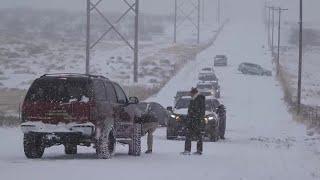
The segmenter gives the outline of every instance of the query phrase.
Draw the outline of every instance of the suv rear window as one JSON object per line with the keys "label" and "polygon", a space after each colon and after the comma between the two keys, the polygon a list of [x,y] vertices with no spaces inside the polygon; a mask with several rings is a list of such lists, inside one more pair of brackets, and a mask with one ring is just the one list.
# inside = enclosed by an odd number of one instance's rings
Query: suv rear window
{"label": "suv rear window", "polygon": [[202,89],[213,89],[213,85],[209,84],[199,84],[198,83],[197,88]]}
{"label": "suv rear window", "polygon": [[199,76],[199,80],[204,81],[216,81],[217,79],[217,77],[213,74],[200,74]]}
{"label": "suv rear window", "polygon": [[27,93],[26,100],[31,101],[36,101],[57,102],[68,103],[76,101],[81,102],[87,102],[91,96],[89,90],[88,86],[89,82],[87,80],[74,78],[48,78],[44,79],[39,79],[34,82]]}

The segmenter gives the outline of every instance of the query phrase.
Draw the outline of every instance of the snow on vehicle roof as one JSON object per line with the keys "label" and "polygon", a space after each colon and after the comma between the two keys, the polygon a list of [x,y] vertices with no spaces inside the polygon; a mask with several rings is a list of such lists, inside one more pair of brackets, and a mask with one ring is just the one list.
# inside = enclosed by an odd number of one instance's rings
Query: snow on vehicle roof
{"label": "snow on vehicle roof", "polygon": [[227,56],[225,55],[217,55],[214,57],[219,58],[225,58]]}
{"label": "snow on vehicle roof", "polygon": [[180,99],[191,99],[191,96],[181,96]]}

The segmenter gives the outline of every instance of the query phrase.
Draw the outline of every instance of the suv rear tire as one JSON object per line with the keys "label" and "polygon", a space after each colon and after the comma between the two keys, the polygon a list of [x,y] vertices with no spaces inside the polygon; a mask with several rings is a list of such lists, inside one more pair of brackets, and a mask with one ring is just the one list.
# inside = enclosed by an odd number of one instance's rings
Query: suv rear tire
{"label": "suv rear tire", "polygon": [[75,144],[68,143],[64,145],[65,149],[65,154],[72,155],[73,154],[77,154],[77,145]]}
{"label": "suv rear tire", "polygon": [[116,144],[112,133],[111,132],[108,136],[104,136],[100,137],[98,141],[97,142],[96,149],[96,153],[99,159],[110,159],[114,153],[115,149],[115,144]]}
{"label": "suv rear tire", "polygon": [[141,132],[142,128],[141,124],[136,123],[135,125],[134,123],[133,132],[134,130],[132,139],[131,144],[130,146],[129,144],[129,155],[138,156],[140,156],[141,152]]}
{"label": "suv rear tire", "polygon": [[24,134],[24,138],[23,142],[24,146],[24,152],[27,158],[32,159],[41,158],[43,155],[45,147],[42,140],[42,136],[41,135],[31,134]]}

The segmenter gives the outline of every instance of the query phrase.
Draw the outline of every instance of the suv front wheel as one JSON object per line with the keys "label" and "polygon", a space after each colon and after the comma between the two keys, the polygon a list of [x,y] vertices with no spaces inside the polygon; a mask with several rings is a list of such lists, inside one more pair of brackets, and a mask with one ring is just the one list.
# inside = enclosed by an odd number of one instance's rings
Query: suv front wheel
{"label": "suv front wheel", "polygon": [[34,134],[24,134],[24,138],[23,142],[24,146],[24,150],[26,157],[32,159],[41,158],[43,155],[45,147],[42,140],[42,136]]}

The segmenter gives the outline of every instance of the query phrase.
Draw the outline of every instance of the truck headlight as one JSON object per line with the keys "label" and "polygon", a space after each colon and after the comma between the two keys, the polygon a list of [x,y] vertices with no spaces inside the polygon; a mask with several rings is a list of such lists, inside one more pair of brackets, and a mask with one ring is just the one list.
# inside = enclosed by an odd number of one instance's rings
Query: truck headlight
{"label": "truck headlight", "polygon": [[208,124],[208,118],[204,118],[205,125],[206,124]]}
{"label": "truck headlight", "polygon": [[171,116],[170,114],[171,118],[172,118],[176,120],[176,121],[180,121],[180,117],[177,115],[172,114]]}
{"label": "truck headlight", "polygon": [[212,117],[208,117],[208,120],[213,120],[215,118]]}

